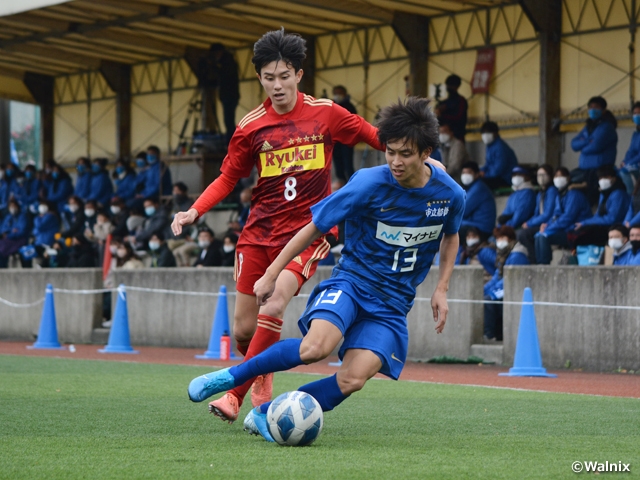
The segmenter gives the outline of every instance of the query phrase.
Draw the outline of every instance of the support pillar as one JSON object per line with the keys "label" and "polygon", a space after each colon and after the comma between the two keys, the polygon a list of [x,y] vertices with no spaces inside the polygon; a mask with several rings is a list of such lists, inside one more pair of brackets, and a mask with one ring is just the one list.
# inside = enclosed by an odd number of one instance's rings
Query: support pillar
{"label": "support pillar", "polygon": [[312,36],[305,36],[307,50],[306,53],[306,57],[302,67],[304,74],[299,86],[299,90],[307,94],[315,97],[315,76],[316,54],[316,39]]}
{"label": "support pillar", "polygon": [[549,0],[542,2],[535,0],[521,0],[520,3],[525,13],[538,33],[540,41],[540,97],[539,120],[539,164],[547,163],[554,167],[560,166],[562,142],[559,129],[560,119],[560,52],[562,9],[561,0]]}
{"label": "support pillar", "polygon": [[119,158],[129,159],[131,155],[131,69],[130,65],[107,61],[101,63],[100,71],[109,86],[116,94],[116,151]]}
{"label": "support pillar", "polygon": [[26,87],[29,91],[40,107],[41,123],[42,155],[43,162],[54,158],[54,78],[50,76],[26,72],[23,80]]}
{"label": "support pillar", "polygon": [[397,12],[393,16],[392,26],[396,34],[407,51],[410,59],[409,91],[412,96],[428,97],[428,64],[429,42],[429,18],[423,16],[405,13]]}

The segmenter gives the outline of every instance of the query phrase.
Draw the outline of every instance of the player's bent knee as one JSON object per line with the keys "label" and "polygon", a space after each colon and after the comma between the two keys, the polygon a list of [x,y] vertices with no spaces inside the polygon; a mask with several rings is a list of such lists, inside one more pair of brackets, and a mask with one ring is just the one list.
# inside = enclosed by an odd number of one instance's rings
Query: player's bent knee
{"label": "player's bent knee", "polygon": [[234,337],[237,342],[246,342],[251,340],[255,332],[256,326],[254,325],[245,325],[240,322],[234,322],[233,333]]}
{"label": "player's bent knee", "polygon": [[260,313],[273,317],[281,319],[283,318],[285,310],[288,304],[283,297],[279,296],[280,297],[271,297],[266,304],[261,308]]}
{"label": "player's bent knee", "polygon": [[344,395],[349,395],[362,389],[369,378],[357,376],[352,375],[347,372],[338,372],[337,379],[339,388]]}
{"label": "player's bent knee", "polygon": [[317,362],[327,357],[332,351],[326,347],[319,342],[311,341],[302,341],[300,348],[300,357],[303,362],[308,364]]}

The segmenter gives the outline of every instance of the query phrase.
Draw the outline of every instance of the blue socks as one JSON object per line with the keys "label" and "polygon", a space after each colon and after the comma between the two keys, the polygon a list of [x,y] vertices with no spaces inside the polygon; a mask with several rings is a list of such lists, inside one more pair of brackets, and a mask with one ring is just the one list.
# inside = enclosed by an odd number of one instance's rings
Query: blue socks
{"label": "blue socks", "polygon": [[318,401],[323,411],[329,411],[337,406],[348,397],[343,394],[340,389],[337,382],[337,376],[334,374],[333,376],[322,379],[302,386],[297,389],[311,395]]}
{"label": "blue socks", "polygon": [[236,366],[230,367],[229,372],[234,378],[236,386],[241,385],[253,378],[259,375],[263,375],[268,373],[288,370],[304,363],[300,357],[300,345],[303,339],[287,339],[276,343],[266,350],[258,355]]}

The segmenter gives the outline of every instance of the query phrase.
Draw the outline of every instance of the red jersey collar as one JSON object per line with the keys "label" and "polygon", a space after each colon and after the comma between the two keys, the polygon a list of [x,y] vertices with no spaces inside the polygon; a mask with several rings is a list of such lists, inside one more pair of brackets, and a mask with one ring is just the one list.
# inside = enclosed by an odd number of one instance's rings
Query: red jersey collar
{"label": "red jersey collar", "polygon": [[273,107],[271,99],[268,97],[264,103],[264,105],[268,115],[274,119],[283,120],[288,118],[297,116],[301,110],[303,106],[304,100],[304,94],[298,90],[296,103],[294,107],[291,111],[284,114],[278,114]]}

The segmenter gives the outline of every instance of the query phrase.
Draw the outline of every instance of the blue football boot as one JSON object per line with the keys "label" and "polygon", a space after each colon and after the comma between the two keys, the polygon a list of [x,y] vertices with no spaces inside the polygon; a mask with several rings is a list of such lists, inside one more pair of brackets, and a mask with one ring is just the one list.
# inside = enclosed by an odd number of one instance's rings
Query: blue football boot
{"label": "blue football boot", "polygon": [[229,367],[221,370],[213,372],[197,377],[190,382],[188,389],[188,394],[191,401],[196,402],[201,402],[217,393],[229,390],[236,386],[234,377],[229,372]]}
{"label": "blue football boot", "polygon": [[266,415],[260,411],[260,407],[254,407],[247,415],[244,420],[244,430],[253,435],[261,435],[267,442],[275,442],[268,429]]}

